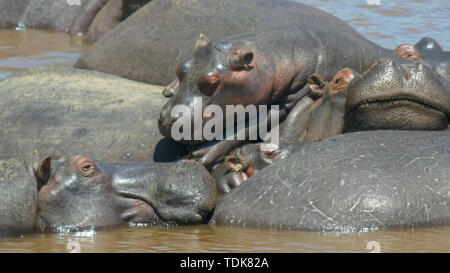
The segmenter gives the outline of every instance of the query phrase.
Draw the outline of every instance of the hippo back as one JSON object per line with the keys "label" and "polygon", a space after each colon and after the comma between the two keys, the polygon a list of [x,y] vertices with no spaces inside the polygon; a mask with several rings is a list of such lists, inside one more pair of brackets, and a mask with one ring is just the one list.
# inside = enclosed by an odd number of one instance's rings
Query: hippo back
{"label": "hippo back", "polygon": [[415,131],[368,131],[341,135],[321,142],[305,144],[290,156],[259,172],[222,199],[216,207],[212,222],[219,225],[236,225],[319,231],[361,231],[391,228],[412,228],[422,226],[449,225],[450,218],[450,131],[435,132]]}
{"label": "hippo back", "polygon": [[284,31],[294,32],[303,31],[333,31],[367,41],[346,23],[334,16],[308,5],[282,0],[254,0],[250,1],[234,0],[225,0],[221,1],[211,0],[196,1],[192,0],[179,1],[175,0],[153,0],[100,39],[96,44],[80,57],[75,67],[100,71],[140,81],[156,84],[169,84],[175,77],[175,68],[177,64],[189,57],[199,35],[203,33],[212,40],[243,32],[262,33]]}

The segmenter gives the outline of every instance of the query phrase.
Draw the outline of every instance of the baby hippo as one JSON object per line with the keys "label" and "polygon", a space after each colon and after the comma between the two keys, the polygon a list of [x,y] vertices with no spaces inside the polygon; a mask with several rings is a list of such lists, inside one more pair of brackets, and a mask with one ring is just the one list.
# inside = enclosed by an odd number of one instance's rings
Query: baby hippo
{"label": "baby hippo", "polygon": [[63,162],[52,162],[51,158],[47,157],[33,168],[37,180],[39,192],[37,225],[39,230],[76,230],[90,228],[95,229],[127,223],[166,224],[195,224],[205,222],[214,209],[216,194],[215,182],[207,170],[199,163],[192,161],[182,161],[175,163],[97,163],[86,156],[80,155]]}

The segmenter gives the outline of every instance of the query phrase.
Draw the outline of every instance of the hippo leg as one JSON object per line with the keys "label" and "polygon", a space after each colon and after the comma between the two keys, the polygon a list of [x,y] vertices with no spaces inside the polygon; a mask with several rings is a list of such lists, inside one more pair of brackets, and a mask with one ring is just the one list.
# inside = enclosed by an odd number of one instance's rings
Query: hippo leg
{"label": "hippo leg", "polygon": [[94,19],[99,11],[107,4],[108,0],[91,0],[84,4],[79,13],[75,18],[72,23],[70,27],[69,34],[72,35],[76,35],[80,33],[85,33],[88,29]]}

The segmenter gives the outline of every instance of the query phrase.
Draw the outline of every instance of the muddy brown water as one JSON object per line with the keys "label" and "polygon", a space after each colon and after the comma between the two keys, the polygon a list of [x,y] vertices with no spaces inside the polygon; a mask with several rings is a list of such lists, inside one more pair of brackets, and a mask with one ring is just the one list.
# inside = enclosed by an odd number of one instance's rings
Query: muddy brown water
{"label": "muddy brown water", "polygon": [[[324,233],[224,227],[212,227],[207,225],[168,228],[156,227],[122,227],[104,231],[86,231],[74,233],[36,234],[5,238],[0,238],[0,252],[179,252],[373,252],[450,252],[450,227],[424,228],[409,230],[382,231],[346,234]],[[402,43],[416,43],[421,37],[428,36],[436,38],[446,50],[450,49],[450,5],[450,1],[428,0],[358,0],[354,1],[334,0],[306,0],[298,2],[306,2],[331,13],[347,21],[372,41],[389,48],[393,48]],[[0,80],[15,72],[43,66],[72,66],[83,51],[87,47],[79,37],[70,37],[64,33],[29,30],[0,30]],[[378,2],[382,5],[367,5]]]}

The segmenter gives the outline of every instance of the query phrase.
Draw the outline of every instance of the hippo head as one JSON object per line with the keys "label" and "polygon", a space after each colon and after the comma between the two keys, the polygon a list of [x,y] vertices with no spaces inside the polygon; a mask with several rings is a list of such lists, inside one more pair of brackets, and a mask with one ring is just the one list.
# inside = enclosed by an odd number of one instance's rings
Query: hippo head
{"label": "hippo head", "polygon": [[447,129],[450,115],[450,90],[449,81],[421,63],[409,64],[400,66],[388,59],[381,59],[362,75],[352,80],[347,89],[347,98],[344,131],[370,130],[381,129],[426,130],[442,130]]}
{"label": "hippo head", "polygon": [[318,75],[314,74],[308,77],[308,82],[309,86],[315,96],[319,97],[310,108],[310,116],[308,120],[307,131],[304,141],[319,141],[342,133],[344,122],[345,109],[347,94],[347,88],[351,81],[359,74],[355,71],[349,68],[344,68],[335,75],[330,82],[326,82]]}
{"label": "hippo head", "polygon": [[38,182],[39,193],[38,200],[38,226],[41,230],[48,229],[62,229],[72,230],[112,226],[124,223],[135,223],[158,224],[166,223],[173,224],[198,223],[204,220],[214,207],[215,195],[215,186],[212,178],[199,163],[188,161],[170,165],[165,164],[135,163],[97,163],[86,156],[77,156],[63,162],[53,162],[49,156],[33,168]]}
{"label": "hippo head", "polygon": [[[232,36],[225,40],[210,42],[205,36],[201,36],[194,50],[192,57],[177,66],[176,72],[179,83],[174,95],[161,110],[159,121],[159,128],[162,135],[171,138],[171,130],[175,122],[190,119],[191,129],[191,136],[196,131],[202,130],[203,126],[210,118],[203,116],[204,112],[200,109],[200,117],[201,121],[194,124],[194,98],[201,98],[202,104],[197,104],[204,109],[209,105],[218,106],[224,113],[227,105],[240,105],[244,106],[251,105],[269,105],[272,98],[278,96],[272,91],[273,81],[273,72],[268,60],[265,60],[264,53],[260,52],[256,53],[252,42],[253,36],[250,35],[244,39],[239,39],[240,36]],[[182,115],[173,114],[171,110],[180,105],[187,107],[192,115],[186,117]],[[191,137],[190,139],[183,138],[180,142],[187,144],[194,144],[203,142],[206,140]],[[222,118],[226,120],[226,113]],[[272,72],[272,77],[268,76]]]}

